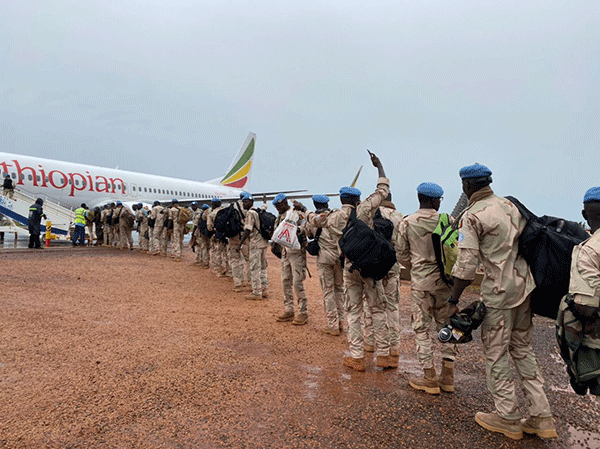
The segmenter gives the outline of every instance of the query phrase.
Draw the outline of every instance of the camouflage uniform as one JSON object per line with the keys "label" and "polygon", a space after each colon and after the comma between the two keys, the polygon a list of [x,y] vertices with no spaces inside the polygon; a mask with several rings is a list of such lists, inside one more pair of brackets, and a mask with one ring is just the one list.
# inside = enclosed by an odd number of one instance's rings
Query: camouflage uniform
{"label": "camouflage uniform", "polygon": [[[197,238],[199,243],[198,252],[200,255],[200,264],[204,267],[209,269],[210,261],[211,237],[201,234],[198,229],[198,234]],[[210,208],[202,211],[201,220],[207,220],[211,210]]]}
{"label": "camouflage uniform", "polygon": [[[225,275],[227,271],[227,263],[226,244],[214,236],[212,237],[214,246],[213,257],[213,268],[218,275]],[[223,208],[222,204],[221,206],[212,209],[208,216],[207,223],[207,229],[210,231],[214,231],[214,224],[215,218],[217,214]]]}
{"label": "camouflage uniform", "polygon": [[[600,304],[600,228],[588,239],[577,246],[573,250],[570,274],[569,294],[561,302],[557,324],[557,334],[561,348],[561,354],[567,363],[572,381],[578,384],[585,391],[589,388],[592,395],[600,396],[600,318],[598,318],[598,308]],[[584,324],[573,313],[567,306],[566,298],[572,299],[575,304],[596,308],[596,318],[589,320]]]}
{"label": "camouflage uniform", "polygon": [[152,254],[157,254],[161,253],[162,243],[162,237],[165,217],[163,213],[164,208],[160,205],[155,205],[150,212],[149,217],[154,221],[154,225],[153,229],[152,236],[151,248]]}
{"label": "camouflage uniform", "polygon": [[110,246],[110,240],[112,232],[111,227],[113,226],[110,224],[108,224],[108,215],[111,209],[107,208],[103,208],[101,212],[101,222],[102,220],[104,230],[103,235],[103,240],[102,244],[106,246]]}
{"label": "camouflage uniform", "polygon": [[244,230],[250,230],[248,241],[249,241],[249,266],[251,279],[252,291],[253,295],[258,296],[265,296],[268,292],[268,282],[267,269],[268,265],[266,257],[267,246],[267,242],[260,233],[260,222],[258,212],[252,209],[246,210],[246,216],[244,226]]}
{"label": "camouflage uniform", "polygon": [[[298,316],[307,316],[307,298],[303,282],[306,276],[306,251],[304,247],[300,249],[293,249],[282,247],[281,268],[282,283],[284,295],[284,309],[286,313],[294,313],[294,290],[296,294],[298,305]],[[286,218],[288,214],[297,214],[298,218],[297,224],[300,226],[304,220],[304,214],[291,208],[282,214],[279,214],[275,223],[275,229]]]}
{"label": "camouflage uniform", "polygon": [[[244,256],[241,250],[237,250],[242,235],[238,235],[233,237],[228,238],[227,251],[228,258],[235,287],[240,288],[244,280]],[[242,206],[241,201],[238,201],[232,205],[241,215],[242,224],[244,223],[246,216],[246,211]]]}
{"label": "camouflage uniform", "polygon": [[485,274],[481,284],[481,297],[487,309],[481,332],[486,368],[487,386],[493,398],[498,416],[506,420],[520,419],[520,414],[509,361],[512,358],[527,399],[529,412],[532,417],[551,417],[551,410],[543,388],[543,379],[537,365],[532,347],[533,327],[529,295],[535,286],[532,275],[526,262],[518,253],[518,239],[527,222],[511,202],[495,195],[490,187],[484,187],[472,195],[460,223],[458,243],[459,253],[452,275],[459,279],[473,280],[480,260]]}
{"label": "camouflage uniform", "polygon": [[[395,355],[399,355],[400,326],[399,315],[399,307],[400,293],[399,289],[400,273],[400,266],[397,262],[382,280],[382,284],[386,299],[386,311],[390,336],[390,346]],[[391,243],[395,248],[395,243],[397,239],[398,228],[403,218],[402,214],[396,211],[394,204],[388,200],[384,200],[381,205],[380,209],[382,217],[391,221],[394,226]],[[372,315],[367,303],[364,308],[365,345],[374,346],[375,343],[372,322]]]}
{"label": "camouflage uniform", "polygon": [[120,244],[122,249],[127,249],[128,245],[130,249],[133,249],[132,226],[129,224],[128,217],[134,217],[133,213],[130,209],[123,205],[119,205],[115,210],[116,215],[119,219],[118,228],[119,228]]}
{"label": "camouflage uniform", "polygon": [[180,207],[177,203],[169,208],[169,219],[173,220],[173,228],[171,236],[172,252],[172,257],[179,260],[181,259],[182,247],[184,235],[184,232],[186,224],[179,223]]}
{"label": "camouflage uniform", "polygon": [[[344,319],[344,312],[345,308],[343,278],[343,270],[341,264],[340,257],[341,253],[338,245],[339,237],[329,228],[321,228],[322,230],[319,239],[319,253],[317,257],[317,265],[323,297],[325,313],[327,320],[327,328],[331,330],[337,329],[341,330]],[[339,213],[338,209],[331,211],[327,211],[317,214],[310,212],[307,213],[307,233],[312,237],[314,237],[319,226],[315,224],[325,224],[330,213]]]}
{"label": "camouflage uniform", "polygon": [[[386,311],[387,307],[385,294],[382,282],[375,282],[370,278],[363,278],[357,270],[350,272],[351,263],[346,261],[343,273],[343,277],[346,300],[346,316],[348,324],[348,335],[350,354],[353,359],[362,359],[364,354],[364,343],[362,319],[363,315],[363,301],[366,300],[371,310],[376,347],[376,355],[380,357],[388,357],[390,350],[390,337]],[[376,191],[366,199],[360,203],[356,209],[356,217],[372,228],[373,224],[373,216],[375,212],[389,194],[389,179],[379,177]],[[341,210],[331,213],[324,224],[339,241],[343,230],[347,225],[353,206],[343,203]]]}
{"label": "camouflage uniform", "polygon": [[147,211],[140,207],[135,214],[136,221],[138,222],[138,234],[139,246],[141,250],[147,251],[149,247],[149,241],[146,235],[148,232],[148,215]]}
{"label": "camouflage uniform", "polygon": [[194,262],[197,266],[202,264],[201,257],[202,257],[200,249],[200,245],[201,235],[198,228],[199,222],[204,212],[201,208],[197,208],[193,213],[192,219],[194,232],[192,236],[196,243],[194,244],[195,258]]}
{"label": "camouflage uniform", "polygon": [[[401,221],[395,243],[398,260],[406,266],[410,266],[411,286],[411,293],[410,298],[412,311],[411,320],[417,347],[417,356],[422,368],[429,369],[434,368],[433,355],[433,343],[430,334],[432,323],[435,323],[435,330],[439,331],[451,315],[457,311],[457,307],[447,302],[450,295],[450,290],[441,277],[437,264],[431,236],[439,221],[439,213],[434,209],[420,209],[413,214],[407,216]],[[443,358],[453,361],[456,355],[456,346],[451,344],[443,344],[441,352]]]}

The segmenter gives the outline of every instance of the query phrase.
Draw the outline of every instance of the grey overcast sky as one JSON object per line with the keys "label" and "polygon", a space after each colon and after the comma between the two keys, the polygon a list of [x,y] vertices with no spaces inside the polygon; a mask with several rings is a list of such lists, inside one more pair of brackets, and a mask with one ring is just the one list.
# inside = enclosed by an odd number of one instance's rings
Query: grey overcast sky
{"label": "grey overcast sky", "polygon": [[583,192],[600,183],[600,1],[592,0],[315,1],[230,1],[140,0],[64,1],[4,0],[0,9],[0,151],[5,151],[201,181],[223,175],[250,130],[258,135],[250,191],[306,188],[312,193],[330,193],[351,182],[360,165],[365,164],[358,186],[366,197],[375,187],[376,172],[368,160],[367,148],[379,155],[386,168],[397,208],[406,215],[417,208],[415,187],[422,181],[438,182],[446,191],[442,210],[451,211],[460,192],[459,168],[478,161],[492,168],[496,193],[517,196],[536,213],[557,215],[579,221]]}

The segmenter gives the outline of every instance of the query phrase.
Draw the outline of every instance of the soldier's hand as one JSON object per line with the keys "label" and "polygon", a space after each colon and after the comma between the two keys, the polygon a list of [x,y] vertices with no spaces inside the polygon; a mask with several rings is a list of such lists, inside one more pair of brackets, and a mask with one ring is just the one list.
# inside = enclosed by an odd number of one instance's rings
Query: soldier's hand
{"label": "soldier's hand", "polygon": [[306,211],[306,207],[303,204],[296,200],[293,200],[293,206],[294,210],[305,211]]}
{"label": "soldier's hand", "polygon": [[371,160],[372,163],[374,167],[378,168],[382,167],[382,165],[380,159],[373,153],[368,150]]}

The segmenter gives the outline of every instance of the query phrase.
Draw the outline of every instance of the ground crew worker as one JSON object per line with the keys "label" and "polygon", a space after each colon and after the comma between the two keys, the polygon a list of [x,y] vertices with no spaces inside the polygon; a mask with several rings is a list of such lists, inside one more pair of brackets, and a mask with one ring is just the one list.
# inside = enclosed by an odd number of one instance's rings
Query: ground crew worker
{"label": "ground crew worker", "polygon": [[456,354],[456,346],[448,343],[442,345],[442,369],[440,377],[437,376],[433,358],[433,342],[430,334],[432,323],[439,332],[450,316],[459,309],[447,301],[450,294],[450,289],[443,280],[438,268],[432,240],[432,234],[438,224],[440,214],[438,212],[444,191],[438,184],[426,182],[416,187],[420,208],[414,213],[403,218],[394,242],[398,260],[406,267],[410,267],[411,287],[410,299],[411,305],[411,324],[415,333],[415,340],[417,348],[417,357],[424,372],[424,376],[409,378],[410,387],[432,394],[439,394],[441,389],[447,392],[454,392],[453,371]]}
{"label": "ground crew worker", "polygon": [[[301,245],[301,249],[294,249],[282,247],[281,268],[281,272],[284,297],[284,312],[280,315],[276,317],[277,321],[282,322],[292,321],[292,325],[304,325],[308,322],[307,299],[306,292],[303,283],[306,276],[306,252],[305,245]],[[281,222],[290,216],[297,215],[297,225],[300,226],[304,223],[305,217],[305,213],[300,210],[295,210],[290,207],[285,194],[280,193],[273,199],[272,203],[279,213],[275,223],[275,230]],[[296,295],[298,307],[298,314],[294,315],[294,291]]]}
{"label": "ground crew worker", "polygon": [[[213,268],[218,278],[226,275],[227,265],[226,244],[224,240],[224,236],[218,236],[216,232],[212,237],[214,243],[213,264]],[[212,208],[207,220],[207,229],[212,232],[215,232],[214,223],[217,213],[223,208],[221,200],[218,198],[214,198],[211,200]]]}
{"label": "ground crew worker", "polygon": [[171,237],[172,253],[171,257],[177,261],[181,261],[181,249],[183,241],[184,235],[184,227],[187,225],[179,223],[180,208],[179,203],[177,199],[173,199],[171,205],[168,210],[168,214],[169,220],[172,220],[173,226]]}
{"label": "ground crew worker", "polygon": [[85,231],[86,219],[87,207],[85,203],[82,203],[80,207],[75,210],[75,224],[72,242],[74,246],[83,246],[85,242]]}
{"label": "ground crew worker", "polygon": [[[400,292],[399,288],[400,276],[400,264],[396,263],[388,273],[382,280],[382,284],[387,303],[386,310],[390,335],[390,356],[399,359],[400,326],[399,307]],[[383,219],[389,220],[393,225],[393,233],[390,242],[394,247],[398,231],[398,228],[403,218],[402,214],[396,210],[396,208],[392,201],[392,197],[390,192],[387,199],[383,201],[379,209]],[[364,307],[365,332],[364,345],[365,351],[373,352],[375,346],[371,312],[367,303]]]}
{"label": "ground crew worker", "polygon": [[511,439],[521,439],[523,435],[519,409],[509,361],[509,355],[513,361],[527,399],[529,416],[536,418],[530,424],[542,423],[548,436],[556,436],[550,406],[543,389],[543,379],[539,371],[532,347],[533,329],[530,295],[535,286],[531,272],[524,258],[518,254],[518,239],[526,224],[526,220],[509,200],[496,196],[490,187],[492,172],[484,165],[477,164],[460,169],[463,191],[469,199],[469,204],[460,221],[458,243],[458,257],[453,269],[453,283],[451,301],[457,303],[461,294],[474,278],[478,264],[482,263],[484,275],[481,285],[481,299],[488,309],[481,327],[488,388],[495,402],[495,411],[491,413],[478,412],[475,416],[475,421],[487,430],[502,433]]}
{"label": "ground crew worker", "polygon": [[206,234],[208,231],[206,223],[209,215],[211,211],[209,204],[203,204],[201,214],[199,218],[198,225],[198,238],[199,246],[197,250],[200,255],[200,264],[202,268],[208,269],[210,265],[210,256],[211,240],[211,236]]}
{"label": "ground crew worker", "polygon": [[110,246],[112,234],[112,211],[109,204],[106,204],[103,209],[101,213],[101,218],[103,225],[104,230],[103,235],[103,244],[106,246]]}
{"label": "ground crew worker", "polygon": [[127,249],[129,245],[129,250],[133,250],[132,224],[135,218],[133,212],[127,207],[123,205],[121,201],[117,201],[117,206],[113,214],[118,218],[118,226],[120,239],[120,243],[121,249]]}
{"label": "ground crew worker", "polygon": [[[557,323],[557,333],[560,343],[562,357],[568,365],[567,371],[573,388],[577,394],[584,395],[588,393],[600,397],[600,318],[599,314],[600,296],[600,187],[592,187],[585,193],[583,215],[591,230],[591,237],[574,248],[571,263],[569,293],[561,300]],[[522,420],[523,432],[528,433],[535,433],[543,437],[548,435],[545,426],[538,420],[531,417],[527,420]]]}
{"label": "ground crew worker", "polygon": [[30,236],[29,241],[28,247],[37,249],[41,248],[40,239],[40,235],[41,231],[40,227],[42,218],[47,219],[47,218],[43,211],[43,200],[39,197],[34,204],[29,208],[28,223],[28,228]]}
{"label": "ground crew worker", "polygon": [[312,199],[316,212],[307,212],[307,223],[306,228],[312,239],[318,235],[319,252],[316,258],[323,298],[325,314],[327,321],[327,326],[321,330],[327,334],[339,336],[343,328],[345,306],[344,301],[343,272],[340,259],[340,252],[338,244],[339,236],[335,234],[331,228],[319,228],[314,225],[315,219],[326,220],[330,213],[339,213],[337,209],[332,211],[328,208],[330,199],[325,195],[314,195]]}
{"label": "ground crew worker", "polygon": [[12,180],[9,174],[6,174],[3,183],[3,195],[8,197],[13,200],[14,192],[14,185]]}
{"label": "ground crew worker", "polygon": [[[163,243],[163,232],[165,216],[163,213],[164,208],[161,206],[159,201],[154,201],[152,209],[149,217],[153,225],[153,234],[152,232],[153,239],[151,247],[152,251],[152,255],[157,255],[161,254],[162,250]],[[166,247],[165,252],[166,254]]]}
{"label": "ground crew worker", "polygon": [[245,192],[242,197],[242,205],[246,212],[246,216],[244,224],[244,232],[238,244],[237,250],[241,251],[246,241],[249,241],[249,266],[252,290],[252,294],[246,296],[245,298],[251,300],[261,300],[268,297],[268,277],[267,273],[268,263],[266,258],[266,254],[268,243],[263,237],[260,232],[260,220],[258,211],[253,209],[254,199],[250,193]]}
{"label": "ground crew worker", "polygon": [[148,251],[149,247],[148,230],[148,213],[143,207],[142,203],[137,203],[137,209],[135,214],[135,218],[138,224],[138,242],[140,249],[144,251]]}

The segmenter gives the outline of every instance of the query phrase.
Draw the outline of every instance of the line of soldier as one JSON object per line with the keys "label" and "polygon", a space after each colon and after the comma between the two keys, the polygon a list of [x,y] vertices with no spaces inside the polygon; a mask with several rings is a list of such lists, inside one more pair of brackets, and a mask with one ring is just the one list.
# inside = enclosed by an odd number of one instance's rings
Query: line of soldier
{"label": "line of soldier", "polygon": [[[411,322],[423,375],[409,378],[409,385],[414,389],[431,394],[454,391],[455,345],[442,345],[441,371],[438,377],[434,361],[433,340],[429,334],[432,327],[438,331],[455,311],[462,292],[472,281],[479,266],[485,268],[480,293],[488,310],[481,330],[488,387],[496,409],[491,413],[478,412],[474,420],[484,428],[516,440],[522,438],[523,432],[550,439],[558,436],[532,347],[533,327],[529,296],[534,286],[532,275],[526,263],[518,253],[518,237],[527,223],[512,203],[495,195],[491,188],[491,171],[480,163],[460,169],[463,191],[469,199],[469,205],[460,218],[458,256],[453,272],[453,284],[449,287],[439,272],[431,238],[438,221],[443,189],[435,183],[426,182],[417,186],[418,211],[405,217],[394,207],[383,167],[378,157],[371,153],[372,163],[379,173],[376,190],[366,200],[360,201],[361,191],[350,187],[340,189],[341,209],[328,209],[329,199],[323,195],[313,196],[315,211],[309,211],[296,200],[291,206],[284,194],[278,194],[272,202],[279,214],[275,226],[292,215],[297,221],[299,233],[309,238],[318,237],[320,250],[316,260],[322,289],[327,326],[322,330],[328,335],[339,336],[346,322],[350,355],[343,358],[343,365],[358,371],[366,371],[364,352],[375,352],[377,367],[385,369],[398,367],[400,332],[398,308],[400,263],[411,270]],[[269,243],[261,235],[259,217],[251,194],[243,193],[236,205],[244,222],[244,231],[226,243],[212,236],[216,214],[224,207],[218,197],[212,200],[211,206],[192,204],[194,231],[191,244],[196,253],[195,263],[206,269],[212,264],[216,276],[233,276],[235,292],[241,292],[247,278],[253,291],[246,299],[259,300],[268,297],[268,285],[266,251]],[[346,263],[342,268],[338,242],[354,208],[358,219],[373,227],[373,219],[377,210],[395,226],[392,241],[399,261],[381,282],[363,278]],[[276,321],[302,325],[308,322],[307,299],[303,283],[307,272],[305,242],[300,249],[281,248],[281,259],[284,311],[276,317]],[[167,219],[176,221],[179,206],[176,199],[168,210],[156,202],[150,212],[137,211],[135,216],[148,217],[150,242],[148,248],[154,254],[166,255],[168,239],[172,240],[174,258],[180,260],[183,235],[180,228],[165,231]],[[582,276],[592,284],[593,296],[583,296],[582,305],[594,306],[597,314],[600,291],[600,208],[600,187],[585,194],[586,216],[594,232],[591,243],[584,243],[594,257],[594,273],[587,268]],[[513,361],[528,404],[528,418],[520,416],[509,360]],[[244,263],[248,264],[248,276],[244,277]]]}

